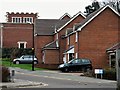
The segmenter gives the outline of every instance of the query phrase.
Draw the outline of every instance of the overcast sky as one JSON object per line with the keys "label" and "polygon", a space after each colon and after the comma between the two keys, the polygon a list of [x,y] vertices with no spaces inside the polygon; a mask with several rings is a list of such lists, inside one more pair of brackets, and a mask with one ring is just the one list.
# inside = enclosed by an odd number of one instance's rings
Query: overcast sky
{"label": "overcast sky", "polygon": [[[23,12],[27,13],[26,12],[30,13],[34,12],[32,13],[38,13],[39,17],[39,18],[46,19],[54,18],[57,19],[55,18],[59,19],[64,13],[67,13],[71,15],[72,16],[76,14],[76,13],[80,11],[84,12],[85,10],[85,6],[90,5],[93,0],[0,0],[1,4],[0,2],[0,22],[5,22],[6,16],[5,18],[6,12]],[[98,0],[100,1],[102,0]]]}

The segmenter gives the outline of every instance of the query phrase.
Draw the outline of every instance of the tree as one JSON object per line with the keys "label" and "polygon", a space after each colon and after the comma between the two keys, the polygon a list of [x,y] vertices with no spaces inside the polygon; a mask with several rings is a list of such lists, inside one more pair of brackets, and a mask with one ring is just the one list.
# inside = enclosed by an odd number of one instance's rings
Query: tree
{"label": "tree", "polygon": [[103,2],[101,2],[102,7],[103,6],[104,6],[108,4],[112,6],[114,9],[120,13],[120,0],[107,0]]}
{"label": "tree", "polygon": [[92,2],[92,5],[89,5],[85,7],[86,11],[83,13],[86,13],[86,17],[87,16],[100,8],[99,2],[95,0]]}
{"label": "tree", "polygon": [[115,10],[119,12],[117,13],[120,13],[120,0],[107,0],[100,2],[99,2],[96,0],[94,0],[92,3],[92,5],[89,5],[85,7],[85,10],[87,10],[83,13],[86,13],[86,17],[87,16],[97,10],[101,7],[102,7],[109,4],[109,5],[115,9]]}

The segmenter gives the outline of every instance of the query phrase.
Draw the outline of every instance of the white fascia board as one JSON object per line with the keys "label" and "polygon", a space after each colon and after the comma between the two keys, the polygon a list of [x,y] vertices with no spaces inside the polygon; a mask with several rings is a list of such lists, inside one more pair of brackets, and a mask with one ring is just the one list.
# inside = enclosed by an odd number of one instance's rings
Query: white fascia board
{"label": "white fascia board", "polygon": [[[58,32],[62,30],[60,29],[62,29],[75,19],[77,16],[82,15],[83,16],[80,11],[78,14],[77,14],[72,18],[65,24],[60,28],[56,31]],[[85,17],[86,16],[84,16],[84,17]]]}
{"label": "white fascia board", "polygon": [[85,26],[96,17],[103,11],[108,7],[115,13],[119,16],[120,16],[120,14],[114,9],[109,5],[107,5],[96,14],[91,18],[84,24],[79,28],[78,29],[77,31],[81,31],[81,29]]}
{"label": "white fascia board", "polygon": [[60,17],[60,20],[64,18],[65,16],[69,16],[71,19],[71,16],[67,13],[64,14],[64,15]]}

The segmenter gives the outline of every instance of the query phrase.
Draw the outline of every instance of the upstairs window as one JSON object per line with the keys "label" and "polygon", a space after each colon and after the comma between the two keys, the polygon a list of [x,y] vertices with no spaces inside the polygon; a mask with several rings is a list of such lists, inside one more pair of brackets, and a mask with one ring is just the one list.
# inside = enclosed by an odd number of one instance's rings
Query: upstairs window
{"label": "upstairs window", "polygon": [[20,17],[12,17],[12,23],[21,23],[22,22],[22,18]]}
{"label": "upstairs window", "polygon": [[23,23],[29,23],[27,22],[33,23],[33,17],[24,17],[23,19]]}

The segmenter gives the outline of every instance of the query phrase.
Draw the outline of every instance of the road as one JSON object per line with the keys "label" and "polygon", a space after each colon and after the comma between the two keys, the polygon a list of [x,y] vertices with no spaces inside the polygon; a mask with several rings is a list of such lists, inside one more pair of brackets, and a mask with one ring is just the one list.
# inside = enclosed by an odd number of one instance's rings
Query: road
{"label": "road", "polygon": [[108,90],[112,89],[110,90],[117,90],[115,89],[116,87],[116,82],[114,81],[104,80],[92,78],[81,76],[80,77],[80,73],[62,73],[58,71],[46,71],[48,70],[40,71],[33,71],[17,70],[15,74],[15,78],[17,79],[30,80],[28,81],[42,82],[49,85],[45,86],[46,87],[40,87],[43,88],[96,88],[96,90],[99,88],[100,89],[101,87],[101,90],[105,89],[105,90],[109,89]]}

